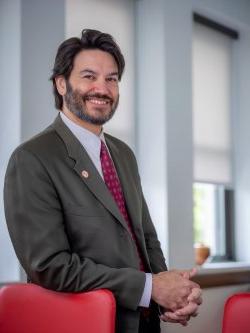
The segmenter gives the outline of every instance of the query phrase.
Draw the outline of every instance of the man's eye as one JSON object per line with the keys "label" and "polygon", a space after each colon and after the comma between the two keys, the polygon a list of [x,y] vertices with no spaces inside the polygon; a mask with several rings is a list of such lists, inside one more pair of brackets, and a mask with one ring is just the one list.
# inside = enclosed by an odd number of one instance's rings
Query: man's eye
{"label": "man's eye", "polygon": [[115,77],[111,77],[107,78],[107,81],[110,82],[117,83],[118,81],[119,80]]}
{"label": "man's eye", "polygon": [[90,80],[95,80],[95,76],[93,75],[85,75],[83,78]]}

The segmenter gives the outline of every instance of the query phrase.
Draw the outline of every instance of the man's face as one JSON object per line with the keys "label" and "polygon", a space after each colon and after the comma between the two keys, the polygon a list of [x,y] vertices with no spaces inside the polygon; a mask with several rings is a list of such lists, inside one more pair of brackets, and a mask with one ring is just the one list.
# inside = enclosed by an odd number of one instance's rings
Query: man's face
{"label": "man's face", "polygon": [[98,50],[85,50],[80,52],[75,58],[73,68],[68,81],[66,81],[66,92],[64,96],[64,103],[69,111],[83,121],[96,125],[102,125],[112,117],[117,107],[119,99],[118,74],[118,67],[113,57],[109,53]]}

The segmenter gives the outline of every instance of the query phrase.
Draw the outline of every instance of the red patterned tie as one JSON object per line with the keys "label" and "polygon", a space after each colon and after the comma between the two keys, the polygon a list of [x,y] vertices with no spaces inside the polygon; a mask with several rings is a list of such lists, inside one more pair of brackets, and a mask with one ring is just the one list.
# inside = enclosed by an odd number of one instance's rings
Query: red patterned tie
{"label": "red patterned tie", "polygon": [[104,179],[104,180],[109,190],[118,206],[121,213],[127,223],[130,233],[132,237],[135,242],[139,258],[140,264],[140,270],[145,272],[145,265],[144,265],[140,249],[131,223],[128,215],[125,203],[124,195],[123,194],[121,185],[112,160],[105,144],[101,139],[101,148],[100,157]]}

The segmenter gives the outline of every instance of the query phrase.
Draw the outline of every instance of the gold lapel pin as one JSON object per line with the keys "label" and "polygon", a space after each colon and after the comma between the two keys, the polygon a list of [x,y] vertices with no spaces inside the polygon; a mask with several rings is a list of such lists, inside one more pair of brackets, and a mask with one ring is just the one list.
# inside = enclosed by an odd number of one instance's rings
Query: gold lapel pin
{"label": "gold lapel pin", "polygon": [[89,175],[88,171],[84,170],[81,172],[81,173],[84,178],[88,178],[89,176]]}

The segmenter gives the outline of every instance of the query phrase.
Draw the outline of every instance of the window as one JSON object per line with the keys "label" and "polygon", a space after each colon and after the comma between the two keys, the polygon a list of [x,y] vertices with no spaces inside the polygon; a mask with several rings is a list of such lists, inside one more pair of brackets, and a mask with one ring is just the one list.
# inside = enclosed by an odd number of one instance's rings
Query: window
{"label": "window", "polygon": [[211,258],[219,260],[232,259],[232,239],[231,234],[232,208],[227,206],[229,201],[232,206],[232,200],[228,201],[228,193],[232,191],[233,186],[232,175],[231,101],[232,92],[231,88],[232,54],[232,34],[225,34],[224,30],[229,28],[216,29],[221,25],[195,14],[194,16],[193,35],[193,143],[194,169],[194,181],[193,190],[194,206],[193,210],[194,220],[194,241],[210,247]]}
{"label": "window", "polygon": [[222,185],[198,183],[194,183],[193,189],[194,207],[194,242],[197,244],[204,244],[209,246],[211,256],[210,260],[217,261],[233,259],[232,221],[233,209],[232,191],[228,190]]}

